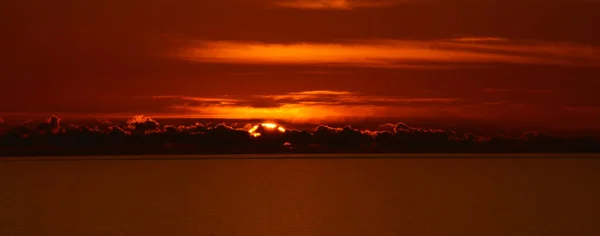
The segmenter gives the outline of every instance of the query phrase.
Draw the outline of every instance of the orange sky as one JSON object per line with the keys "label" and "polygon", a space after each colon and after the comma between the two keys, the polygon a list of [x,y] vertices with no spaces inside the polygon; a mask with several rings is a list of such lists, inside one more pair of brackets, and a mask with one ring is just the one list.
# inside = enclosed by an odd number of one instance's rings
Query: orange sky
{"label": "orange sky", "polygon": [[219,0],[176,0],[122,0],[63,2],[8,0],[0,10],[0,21],[5,22],[1,40],[0,117],[58,114],[64,116],[105,116],[142,114],[167,117],[280,119],[302,122],[321,122],[337,120],[380,118],[475,119],[493,122],[540,123],[561,127],[600,128],[600,98],[597,91],[600,85],[600,37],[591,22],[600,22],[600,2],[585,0],[478,0]]}

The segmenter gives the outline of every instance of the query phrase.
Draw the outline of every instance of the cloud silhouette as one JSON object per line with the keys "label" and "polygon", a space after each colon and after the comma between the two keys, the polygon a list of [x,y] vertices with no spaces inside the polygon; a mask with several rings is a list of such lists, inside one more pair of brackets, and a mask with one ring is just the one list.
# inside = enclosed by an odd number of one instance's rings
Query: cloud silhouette
{"label": "cloud silhouette", "polygon": [[60,126],[60,123],[61,119],[54,115],[53,115],[46,119],[46,122],[41,123],[37,126],[37,130],[42,134],[52,133],[57,134],[55,133],[63,132],[63,130]]}
{"label": "cloud silhouette", "polygon": [[120,127],[116,126],[110,126],[109,129],[108,135],[115,137],[121,137],[132,134],[131,133],[131,132],[124,129]]}
{"label": "cloud silhouette", "polygon": [[156,121],[149,117],[145,117],[144,115],[137,115],[127,121],[127,129],[131,131],[135,134],[146,134],[160,131],[160,124]]}
{"label": "cloud silhouette", "polygon": [[90,127],[86,125],[82,125],[70,124],[66,126],[65,130],[69,133],[82,133],[86,134],[93,133],[100,133],[102,132],[99,128],[98,126]]}
{"label": "cloud silhouette", "polygon": [[398,122],[394,127],[394,132],[397,133],[405,132],[409,132],[413,129],[404,123],[402,122]]}
{"label": "cloud silhouette", "polygon": [[70,124],[62,125],[60,117],[52,116],[32,130],[22,125],[7,125],[7,131],[0,134],[0,156],[35,155],[100,155],[123,154],[189,154],[212,153],[268,153],[293,152],[302,153],[389,152],[393,153],[398,152],[594,152],[600,151],[600,140],[596,137],[581,136],[577,138],[554,136],[534,131],[523,132],[513,137],[508,134],[492,137],[470,132],[460,133],[450,130],[413,127],[401,122],[394,124],[382,124],[379,130],[361,130],[349,126],[337,127],[321,124],[312,129],[302,130],[291,128],[275,132],[266,129],[261,131],[264,135],[252,136],[248,130],[254,125],[249,125],[245,128],[238,128],[227,124],[205,125],[199,122],[191,125],[167,124],[162,126],[153,118],[140,115],[127,120],[123,126],[111,125],[105,129],[99,128],[102,122],[88,125]]}
{"label": "cloud silhouette", "polygon": [[0,119],[0,134],[6,134],[6,131],[7,133],[10,127],[8,124],[7,125],[1,117]]}

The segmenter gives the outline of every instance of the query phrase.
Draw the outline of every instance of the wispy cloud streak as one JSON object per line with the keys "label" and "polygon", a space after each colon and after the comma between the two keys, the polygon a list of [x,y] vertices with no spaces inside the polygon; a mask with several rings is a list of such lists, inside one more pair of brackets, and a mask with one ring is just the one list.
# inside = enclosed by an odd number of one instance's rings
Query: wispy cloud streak
{"label": "wispy cloud streak", "polygon": [[190,46],[177,53],[176,58],[200,62],[237,64],[266,64],[275,65],[279,64],[330,65],[360,67],[411,68],[433,68],[443,66],[454,66],[490,63],[530,65],[594,66],[600,66],[600,49],[591,46],[570,44],[527,42],[518,42],[497,38],[461,38],[457,39],[426,41],[386,40],[366,40],[353,42],[272,44],[257,42],[223,41],[193,41]]}
{"label": "wispy cloud streak", "polygon": [[294,8],[312,10],[350,10],[358,8],[370,8],[385,7],[394,5],[398,3],[398,1],[388,0],[323,0],[280,0],[274,2],[276,6],[287,8]]}
{"label": "wispy cloud streak", "polygon": [[216,98],[198,98],[182,96],[154,96],[153,99],[175,99],[177,104],[170,107],[181,112],[185,112],[189,115],[194,114],[199,117],[212,118],[257,119],[281,119],[293,121],[321,121],[394,116],[427,116],[433,106],[443,110],[445,105],[461,102],[461,99],[454,98],[420,97],[376,96],[347,91],[316,90],[312,91],[293,92],[284,94],[256,95],[248,97],[230,98],[220,101]]}

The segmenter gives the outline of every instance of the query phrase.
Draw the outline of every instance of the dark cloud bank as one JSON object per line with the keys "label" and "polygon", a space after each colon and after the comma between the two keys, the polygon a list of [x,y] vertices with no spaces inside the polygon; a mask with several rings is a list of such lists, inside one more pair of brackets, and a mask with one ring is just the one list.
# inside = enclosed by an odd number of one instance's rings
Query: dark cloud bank
{"label": "dark cloud bank", "polygon": [[460,133],[439,129],[427,129],[412,127],[403,123],[381,125],[379,130],[357,130],[350,126],[340,127],[332,127],[322,124],[311,130],[289,129],[283,132],[260,129],[262,136],[254,137],[249,134],[248,130],[251,125],[245,125],[243,129],[237,124],[228,125],[222,124],[162,125],[152,118],[141,116],[137,116],[120,125],[106,121],[99,121],[94,125],[62,124],[60,118],[53,116],[36,126],[12,125],[0,122],[0,156],[63,155],[112,155],[135,154],[215,154],[248,153],[446,153],[468,152],[472,153],[557,152],[600,152],[600,140],[595,137],[557,137],[534,132],[526,132],[517,137],[497,136],[482,136],[472,133]]}

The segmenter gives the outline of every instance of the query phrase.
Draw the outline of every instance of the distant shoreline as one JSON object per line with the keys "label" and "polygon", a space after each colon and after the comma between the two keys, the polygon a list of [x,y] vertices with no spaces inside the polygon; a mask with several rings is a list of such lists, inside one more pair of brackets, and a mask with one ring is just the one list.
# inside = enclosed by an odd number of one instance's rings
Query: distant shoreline
{"label": "distant shoreline", "polygon": [[110,155],[70,156],[20,156],[0,157],[0,162],[25,161],[105,161],[128,160],[283,160],[306,159],[387,159],[455,159],[503,159],[507,158],[514,159],[546,158],[551,159],[576,159],[587,158],[600,159],[600,153],[397,153],[345,154],[342,153],[338,154],[207,154],[195,155],[191,154],[187,155]]}

